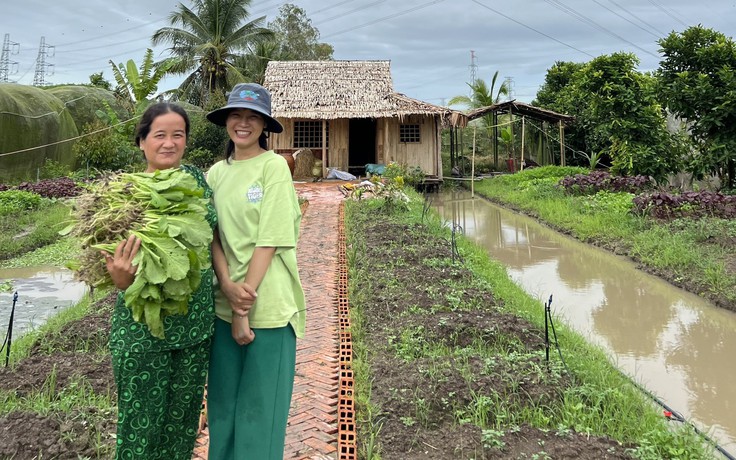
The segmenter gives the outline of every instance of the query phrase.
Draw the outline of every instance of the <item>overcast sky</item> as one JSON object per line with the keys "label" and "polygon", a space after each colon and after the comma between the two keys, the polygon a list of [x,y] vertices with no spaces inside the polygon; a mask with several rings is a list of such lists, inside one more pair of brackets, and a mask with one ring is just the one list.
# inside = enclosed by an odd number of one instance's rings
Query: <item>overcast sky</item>
{"label": "overcast sky", "polygon": [[[303,8],[321,34],[321,40],[335,46],[334,58],[350,60],[390,60],[395,91],[436,104],[444,104],[454,96],[467,93],[472,73],[488,82],[497,69],[500,77],[512,80],[513,97],[531,103],[548,69],[557,60],[585,62],[600,55],[621,51],[633,52],[640,58],[640,71],[656,70],[660,59],[657,40],[672,31],[683,32],[688,26],[701,24],[733,38],[736,34],[736,0],[506,0],[296,0],[292,1],[254,0],[251,5],[252,19],[263,15],[269,21],[275,18],[281,5],[291,3]],[[105,79],[112,80],[108,59],[117,63],[132,59],[139,64],[155,30],[168,24],[167,18],[179,2],[171,0],[127,0],[123,2],[92,0],[0,0],[3,10],[0,19],[0,35],[19,45],[19,54],[10,54],[10,61],[17,61],[9,80],[25,84],[33,84],[41,37],[46,41],[46,64],[53,64],[53,74],[44,76],[46,83],[85,83],[91,73],[103,71]],[[167,78],[159,87],[159,91],[176,87],[181,79]],[[165,47],[154,48],[157,59],[167,56]]]}

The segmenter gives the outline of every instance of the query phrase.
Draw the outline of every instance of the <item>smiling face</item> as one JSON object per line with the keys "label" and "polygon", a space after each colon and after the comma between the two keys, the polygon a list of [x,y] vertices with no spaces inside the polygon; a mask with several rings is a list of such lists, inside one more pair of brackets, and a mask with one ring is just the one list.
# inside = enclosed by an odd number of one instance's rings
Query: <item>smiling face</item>
{"label": "smiling face", "polygon": [[145,138],[140,139],[140,147],[143,152],[147,161],[147,167],[146,172],[151,172],[161,169],[175,168],[180,166],[186,144],[186,124],[184,118],[180,115],[174,112],[167,112],[156,117],[151,124],[151,130]]}
{"label": "smiling face", "polygon": [[235,155],[247,157],[260,153],[264,150],[259,145],[258,140],[262,133],[265,127],[265,120],[259,113],[248,109],[233,109],[228,115],[226,121],[226,128],[229,136],[235,145]]}

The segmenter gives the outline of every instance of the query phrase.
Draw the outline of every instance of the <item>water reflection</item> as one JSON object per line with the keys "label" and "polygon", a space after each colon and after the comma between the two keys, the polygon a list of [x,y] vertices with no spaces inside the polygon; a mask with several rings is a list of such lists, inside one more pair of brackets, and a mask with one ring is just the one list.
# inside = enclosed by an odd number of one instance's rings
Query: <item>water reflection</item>
{"label": "water reflection", "polygon": [[12,269],[0,269],[0,283],[11,282],[12,290],[5,292],[0,292],[0,336],[4,337],[8,325],[13,303],[13,293],[18,291],[18,299],[15,306],[13,337],[19,337],[22,332],[39,326],[61,309],[69,306],[80,300],[86,292],[86,286],[82,283],[75,281],[72,272],[64,268],[40,266],[41,267],[27,267]]}
{"label": "water reflection", "polygon": [[736,314],[713,306],[698,297],[638,270],[632,262],[555,232],[531,219],[508,211],[479,198],[472,199],[467,191],[444,192],[433,198],[433,204],[443,218],[463,227],[466,235],[488,250],[491,255],[505,265],[510,276],[529,293],[544,301],[553,294],[552,309],[562,320],[591,341],[603,347],[622,370],[635,378],[670,406],[693,421],[714,428],[712,433],[729,452],[736,453],[736,422],[732,410],[736,396],[736,364]]}

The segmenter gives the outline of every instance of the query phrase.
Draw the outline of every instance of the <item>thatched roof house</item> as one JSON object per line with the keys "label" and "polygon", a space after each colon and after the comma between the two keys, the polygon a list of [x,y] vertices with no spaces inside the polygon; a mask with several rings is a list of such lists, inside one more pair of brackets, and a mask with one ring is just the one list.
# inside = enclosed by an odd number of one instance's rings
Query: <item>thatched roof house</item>
{"label": "thatched roof house", "polygon": [[392,161],[402,163],[410,167],[420,166],[426,174],[441,177],[440,149],[441,145],[440,130],[442,126],[453,124],[465,124],[467,118],[459,112],[394,93],[389,61],[273,61],[268,64],[263,85],[271,91],[273,115],[286,127],[284,133],[272,136],[271,147],[280,152],[293,152],[302,148],[310,148],[317,157],[323,159],[323,174],[329,167],[363,176],[365,165],[371,163],[387,164]]}

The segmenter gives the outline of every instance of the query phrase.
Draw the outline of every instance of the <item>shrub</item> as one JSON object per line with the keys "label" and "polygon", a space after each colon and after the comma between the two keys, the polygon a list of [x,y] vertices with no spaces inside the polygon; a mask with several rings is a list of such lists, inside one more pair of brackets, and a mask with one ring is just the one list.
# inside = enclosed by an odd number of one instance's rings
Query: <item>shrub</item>
{"label": "shrub", "polygon": [[17,190],[0,191],[0,215],[4,216],[22,211],[28,211],[37,209],[41,203],[41,196],[32,192]]}
{"label": "shrub", "polygon": [[123,170],[133,163],[143,163],[142,155],[132,142],[122,135],[111,129],[107,129],[104,123],[98,121],[91,124],[85,125],[85,132],[90,133],[75,143],[73,151],[76,156],[78,166],[85,169],[114,170]]}
{"label": "shrub", "polygon": [[77,196],[81,192],[81,188],[70,178],[66,177],[54,179],[45,179],[38,182],[24,182],[18,185],[16,188],[18,190],[36,193],[42,197],[47,198],[60,198]]}
{"label": "shrub", "polygon": [[633,201],[635,212],[644,215],[648,215],[656,218],[669,220],[680,217],[689,217],[693,218],[710,217],[729,219],[736,219],[736,196],[724,194],[720,192],[701,191],[699,192],[686,192],[679,195],[662,192],[653,193],[637,196]]}
{"label": "shrub", "polygon": [[559,184],[568,194],[585,195],[593,195],[600,191],[619,192],[627,192],[637,194],[650,189],[655,185],[649,177],[640,175],[634,176],[619,176],[613,175],[606,171],[597,170],[586,174],[577,174],[573,176],[569,176],[562,179]]}

